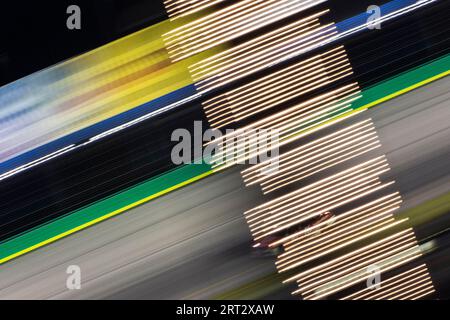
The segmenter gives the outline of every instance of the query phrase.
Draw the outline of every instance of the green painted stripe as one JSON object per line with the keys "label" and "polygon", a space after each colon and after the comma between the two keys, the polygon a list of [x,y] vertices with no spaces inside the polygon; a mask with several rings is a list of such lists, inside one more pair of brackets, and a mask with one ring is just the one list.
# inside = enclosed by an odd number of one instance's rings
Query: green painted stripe
{"label": "green painted stripe", "polygon": [[[362,94],[362,98],[355,101],[352,107],[353,109],[368,108],[393,98],[420,86],[447,75],[450,68],[450,54],[449,54],[425,64],[376,84],[364,90]],[[438,78],[434,79],[432,78],[439,76]]]}
{"label": "green painted stripe", "polygon": [[[139,205],[205,177],[213,173],[210,166],[205,164],[201,165],[192,164],[183,166],[145,182],[68,214],[55,220],[0,243],[0,264],[52,242]],[[367,89],[362,92],[363,97],[354,103],[352,112],[359,109],[368,108],[445,76],[449,73],[450,65],[450,54],[389,79]]]}
{"label": "green painted stripe", "polygon": [[80,209],[26,232],[5,241],[0,244],[0,263],[2,263],[75,232],[116,215],[148,201],[200,179],[212,173],[211,167],[206,164],[200,164],[196,165],[185,165],[147,181]]}

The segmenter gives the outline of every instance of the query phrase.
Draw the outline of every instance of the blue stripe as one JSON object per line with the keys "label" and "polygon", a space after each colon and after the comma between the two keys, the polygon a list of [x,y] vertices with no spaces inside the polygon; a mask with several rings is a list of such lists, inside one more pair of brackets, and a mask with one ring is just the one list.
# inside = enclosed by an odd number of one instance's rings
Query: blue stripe
{"label": "blue stripe", "polygon": [[86,141],[90,138],[128,122],[177,102],[183,99],[189,98],[197,93],[194,85],[189,85],[146,103],[142,105],[90,126],[60,138],[8,160],[0,164],[0,175],[15,168],[45,156],[58,150],[73,144],[77,144]]}
{"label": "blue stripe", "polygon": [[[144,104],[140,106],[76,132],[68,135],[6,161],[0,164],[0,174],[4,173],[17,167],[25,164],[72,144],[77,144],[86,141],[90,138],[142,116],[176,102],[194,95],[197,93],[194,85],[190,85]],[[372,13],[365,12],[358,15],[337,23],[336,27],[339,33],[345,32],[362,25],[366,24],[369,17]],[[394,0],[390,2],[380,6],[382,16],[386,15],[410,5],[417,3],[417,0]]]}
{"label": "blue stripe", "polygon": [[[350,30],[353,28],[363,25],[367,23],[368,19],[373,13],[365,12],[345,20],[336,24],[337,32],[342,33]],[[391,13],[406,7],[414,4],[418,2],[417,0],[393,0],[383,5],[379,6],[381,11],[381,16],[385,16]]]}

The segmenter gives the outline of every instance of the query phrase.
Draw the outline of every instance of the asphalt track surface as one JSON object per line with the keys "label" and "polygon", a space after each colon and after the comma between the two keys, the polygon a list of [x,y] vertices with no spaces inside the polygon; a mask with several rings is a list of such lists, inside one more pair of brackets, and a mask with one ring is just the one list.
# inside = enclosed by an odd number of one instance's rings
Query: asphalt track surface
{"label": "asphalt track surface", "polygon": [[[238,167],[207,178],[42,248],[0,266],[0,299],[93,299],[112,298],[135,299],[193,299],[212,298],[276,271],[272,258],[259,258],[252,256],[250,234],[243,217],[243,212],[261,202],[262,197],[258,188],[244,188]],[[402,209],[413,207],[425,201],[450,191],[450,167],[447,162],[450,157],[450,129],[448,120],[450,116],[450,76],[380,105],[350,120],[350,123],[371,117],[377,128],[383,151],[386,155],[392,169],[389,175],[395,180],[404,200]],[[81,290],[67,290],[66,285],[66,270],[69,265],[80,265],[82,286]],[[289,288],[284,288],[275,298],[289,298]]]}

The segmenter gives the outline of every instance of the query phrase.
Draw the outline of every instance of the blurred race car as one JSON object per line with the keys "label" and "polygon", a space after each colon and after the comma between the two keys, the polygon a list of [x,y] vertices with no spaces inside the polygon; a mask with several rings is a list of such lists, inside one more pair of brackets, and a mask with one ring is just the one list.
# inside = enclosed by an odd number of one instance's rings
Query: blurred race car
{"label": "blurred race car", "polygon": [[303,230],[302,234],[297,237],[304,237],[313,235],[320,234],[321,228],[316,228],[314,227],[326,221],[330,221],[325,225],[329,225],[333,223],[335,215],[328,211],[323,213],[322,213],[312,222],[305,227],[300,226],[299,230],[291,230],[290,234],[281,233],[269,235],[261,239],[253,245],[252,255],[257,257],[261,257],[276,256],[282,252],[281,246],[269,246],[272,244],[291,234],[296,233]]}

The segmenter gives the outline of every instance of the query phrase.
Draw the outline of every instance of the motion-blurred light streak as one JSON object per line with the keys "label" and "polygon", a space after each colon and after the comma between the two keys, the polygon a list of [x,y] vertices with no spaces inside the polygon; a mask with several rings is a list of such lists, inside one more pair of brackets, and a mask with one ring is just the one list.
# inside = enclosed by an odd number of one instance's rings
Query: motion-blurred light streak
{"label": "motion-blurred light streak", "polygon": [[164,0],[164,4],[167,12],[171,20],[174,20],[197,12],[210,7],[217,4],[226,1],[224,0]]}
{"label": "motion-blurred light streak", "polygon": [[[275,238],[268,247],[282,246],[283,252],[278,255],[276,265],[279,272],[293,271],[308,263],[354,245],[374,236],[383,234],[409,219],[395,219],[393,213],[399,208],[402,201],[398,192],[383,196],[336,215],[335,210],[354,202],[394,184],[394,181],[383,183],[380,176],[390,169],[384,155],[347,169],[274,199],[244,213],[256,246],[260,246],[264,238]],[[275,191],[374,150],[381,146],[373,124],[366,120],[295,148],[277,157],[277,170],[265,170],[272,164],[266,161],[242,171],[243,180],[247,186],[260,184],[264,194]],[[367,268],[373,265],[383,271],[392,270],[415,259],[422,254],[412,229],[406,229],[317,266],[304,270],[284,281],[297,281],[299,289],[292,294],[300,294],[306,299],[320,299],[369,279]],[[285,67],[286,75],[277,82],[277,77],[283,70],[252,82],[246,87],[238,88],[207,101],[204,105],[205,112],[211,125],[219,128],[244,119],[264,110],[271,108],[271,104],[264,105],[265,101],[274,105],[284,102],[283,92],[297,92],[290,79],[290,69]],[[332,114],[333,110],[329,106],[312,103],[315,108],[298,111],[295,106],[266,117],[240,129],[261,127],[276,129],[281,138],[279,147],[302,137],[299,120],[303,120],[304,128],[313,128],[312,123],[322,123],[321,113]],[[429,283],[415,291],[409,283],[389,294],[385,298],[419,297],[433,291]],[[227,70],[222,66],[219,72],[210,66],[203,73],[209,72],[210,78],[197,83],[198,87],[208,91],[207,85],[226,84]],[[350,113],[352,103],[359,98],[358,83],[351,89],[347,87],[347,97],[357,97],[348,103],[343,99],[333,101],[338,118]],[[313,75],[317,73],[317,55],[299,64],[304,68],[309,67],[308,77],[302,78],[301,72],[296,73],[300,83],[316,84]],[[343,31],[340,24],[339,33],[319,39],[318,45],[330,43],[367,27],[363,24]],[[384,22],[415,9],[432,1],[421,1],[396,11],[392,10],[379,21]],[[346,70],[342,60],[336,58],[331,65],[337,73],[346,76]],[[243,133],[238,130],[220,138],[219,145],[222,149],[226,143]],[[327,215],[332,217],[306,227],[306,222]],[[286,59],[294,57],[294,52],[280,58]],[[262,103],[262,108],[252,108],[252,102],[258,106]],[[279,92],[278,96],[270,97],[271,92]],[[201,71],[201,67],[197,65],[192,71]],[[318,73],[323,80],[330,76]],[[268,99],[261,95],[264,91]],[[241,149],[239,155],[246,154]],[[255,137],[250,137],[251,144]]]}
{"label": "motion-blurred light streak", "polygon": [[[164,0],[171,19],[32,76],[19,83],[14,83],[0,89],[0,101],[5,107],[0,110],[1,144],[0,162],[11,159],[61,137],[148,103],[157,98],[194,83],[199,92],[177,97],[177,101],[147,111],[145,115],[107,127],[67,146],[18,166],[0,176],[2,180],[25,170],[200,97],[205,93],[365,29],[368,24],[323,23],[322,18],[330,10],[325,10],[285,25],[228,49],[228,42],[320,4],[327,0],[250,0],[236,1],[202,17],[181,25],[184,17],[215,5],[224,0]],[[340,46],[215,97],[204,103],[205,114],[213,127],[220,128],[238,122],[353,74],[344,47]],[[300,189],[303,193],[294,195],[291,203],[280,197],[267,208],[247,214],[255,240],[288,230],[323,214],[390,186],[393,182],[383,183],[379,176],[390,169],[382,156],[377,162],[343,176],[333,175],[336,181],[324,179]],[[250,152],[239,145],[235,152],[238,156],[225,163],[218,160],[228,150],[224,148],[229,141],[240,137],[247,128],[252,133],[248,140],[251,148],[258,142],[258,129],[274,130],[282,136],[277,148],[356,114],[354,104],[361,96],[359,84],[352,83],[319,95],[245,126],[219,140],[221,148],[211,172],[209,167],[200,173],[165,188],[165,192],[196,178],[228,167],[243,160],[257,156],[260,151]],[[394,220],[392,213],[400,205],[401,197],[396,193],[333,217],[312,227],[294,232],[271,244],[282,245],[285,250],[277,262],[280,271],[291,270],[306,262],[318,258],[397,225],[405,220]],[[347,128],[338,135],[325,137],[326,141],[318,140],[280,156],[280,171],[267,176],[251,175],[246,185],[259,183],[266,194],[307,178],[376,149],[381,146],[373,126],[366,123],[356,135]],[[374,23],[383,23],[434,2],[423,0],[415,3],[408,1],[393,1],[404,6],[391,11]],[[389,292],[388,298],[420,297],[433,289],[428,285],[413,291],[409,284]],[[336,282],[322,283],[316,293],[307,292],[306,297],[320,298],[349,285],[341,278]],[[391,268],[404,263],[416,254],[415,248],[382,261]],[[31,241],[20,253],[52,241],[44,237],[37,243]],[[392,248],[387,246],[367,258],[383,258]],[[406,238],[396,243],[395,252],[409,245]],[[75,232],[80,226],[70,225],[69,233]],[[20,254],[11,251],[3,260]],[[362,278],[358,275],[353,277],[352,284]],[[266,162],[255,168],[268,167]],[[94,219],[80,225],[90,225]]]}
{"label": "motion-blurred light streak", "polygon": [[348,75],[352,74],[349,62],[345,55],[345,51],[340,48],[336,53],[336,49],[328,52],[300,62],[264,77],[251,82],[243,86],[217,97],[213,100],[214,104],[209,100],[203,104],[205,112],[212,127],[216,128],[220,128],[268,109],[330,83]]}
{"label": "motion-blurred light streak", "polygon": [[380,188],[385,187],[390,184],[382,184],[378,178],[381,174],[389,170],[388,166],[384,157],[379,157],[358,165],[299,189],[281,197],[277,198],[254,209],[247,211],[245,215],[251,231],[256,240],[308,220],[320,214],[331,210],[343,204],[360,197],[368,193],[374,192]]}
{"label": "motion-blurred light streak", "polygon": [[300,265],[337,250],[399,224],[408,219],[403,219],[395,221],[392,214],[398,208],[401,201],[398,195],[388,203],[384,203],[377,200],[378,203],[372,202],[373,206],[365,210],[360,207],[339,215],[330,222],[325,221],[314,227],[314,230],[305,229],[295,234],[277,241],[270,246],[283,244],[284,249],[284,253],[279,256],[276,264],[280,271],[286,271],[285,267],[290,264],[290,268]]}
{"label": "motion-blurred light streak", "polygon": [[166,44],[173,61],[177,61],[183,59],[241,36],[314,6],[327,0],[244,0],[219,10],[204,17],[197,19],[163,35]]}
{"label": "motion-blurred light streak", "polygon": [[[0,162],[4,162],[59,139],[96,125],[98,129],[92,130],[91,135],[101,134],[110,129],[109,125],[101,126],[102,122],[113,117],[192,84],[188,71],[184,63],[172,64],[160,37],[163,32],[172,26],[167,22],[163,22],[108,44],[97,49],[31,75],[0,88],[0,123],[1,139]],[[42,154],[18,166],[31,167],[33,161],[46,156]],[[91,137],[87,136],[75,141],[71,140],[67,145],[74,144]],[[67,146],[61,145],[49,151],[49,154]],[[12,170],[6,175],[11,176]],[[148,108],[150,112],[155,110]]]}
{"label": "motion-blurred light streak", "polygon": [[[280,141],[277,146],[271,147],[279,147],[287,144],[301,137],[300,133],[314,127],[319,124],[339,117],[351,111],[351,103],[360,97],[358,87],[354,84],[349,84],[341,87],[305,101],[245,126],[222,136],[214,141],[219,147],[220,151],[213,156],[212,160],[214,168],[219,167],[222,169],[230,166],[236,163],[242,163],[243,160],[255,157],[258,154],[250,153],[249,150],[255,150],[255,145],[258,140],[258,129],[269,129],[277,132]],[[249,134],[245,136],[248,141],[246,150],[236,146],[235,154],[243,155],[240,157],[235,157],[230,161],[224,161],[225,146],[233,145],[233,142],[254,129],[254,134]]]}
{"label": "motion-blurred light streak", "polygon": [[381,272],[385,272],[408,262],[418,257],[421,253],[416,241],[412,229],[407,229],[366,246],[313,268],[304,271],[286,280],[287,281],[297,281],[299,288],[294,294],[300,293],[307,299],[319,299],[347,288],[354,284],[367,280],[371,275],[368,269],[371,266],[376,266]]}
{"label": "motion-blurred light streak", "polygon": [[[198,84],[199,92],[203,93],[202,85],[212,88],[299,55],[313,48],[329,43],[365,29],[366,24],[352,18],[339,22],[339,29],[332,23],[326,26],[320,26],[319,18],[329,10],[325,10],[263,35],[226,51],[219,56],[211,52],[212,57],[208,58],[208,54],[190,59],[184,64],[172,64],[165,48],[161,35],[183,27],[179,21],[165,21],[85,54],[74,58],[3,87],[0,90],[0,102],[3,106],[0,120],[3,140],[0,161],[2,163],[44,146],[125,112],[192,83],[187,66],[193,73],[200,72],[204,63],[209,72],[193,80],[202,82]],[[396,0],[382,6],[386,13],[379,22],[384,22],[435,2],[433,0],[413,2]],[[252,49],[245,66],[239,62],[227,66],[232,49],[238,51],[247,46]],[[200,8],[213,2],[193,1],[167,1],[168,6],[178,4],[182,7]],[[90,136],[80,138],[71,138],[65,143],[59,143],[51,147],[49,153],[90,138]],[[39,153],[9,165],[3,172],[25,164],[46,155]],[[112,128],[110,123],[93,134],[102,137],[121,130],[123,125]],[[299,23],[297,30],[311,32],[299,37],[278,39],[279,35],[291,35],[295,23]],[[214,75],[218,69],[228,70],[233,73],[223,82]],[[159,110],[158,114],[173,108],[173,106]],[[314,2],[305,1],[300,3],[309,3],[312,7]],[[21,121],[10,121],[20,116]],[[180,101],[189,98],[181,96]],[[138,122],[129,122],[129,126]],[[223,8],[229,10],[231,6]]]}
{"label": "motion-blurred light streak", "polygon": [[365,288],[350,295],[340,298],[343,300],[373,300],[388,299],[392,300],[397,299],[403,299],[405,300],[421,298],[434,292],[434,287],[427,268],[425,264],[421,264],[421,265],[414,267],[394,276],[381,280],[379,288]]}
{"label": "motion-blurred light streak", "polygon": [[[352,215],[364,217],[368,213],[376,213],[382,210],[396,210],[401,201],[400,195],[397,192],[381,197],[373,201],[334,217],[331,222],[327,220],[313,226],[304,229],[298,232],[282,238],[270,244],[271,247],[283,244],[286,249],[297,251],[297,247],[303,242],[315,239],[328,230],[334,230],[338,224],[347,224],[347,222],[356,218]],[[280,259],[290,254],[286,252],[279,255]]]}
{"label": "motion-blurred light streak", "polygon": [[267,33],[198,62],[191,65],[189,69],[195,82],[197,87],[201,93],[211,90],[269,67],[283,61],[288,54],[293,51],[297,52],[302,51],[306,52],[316,46],[320,42],[334,34],[335,32],[332,24],[321,26],[318,18],[329,11],[322,11],[318,13]]}
{"label": "motion-blurred light streak", "polygon": [[[263,51],[270,47],[269,44],[278,44],[284,41],[289,40],[299,35],[306,34],[306,31],[310,31],[320,26],[319,20],[317,18],[329,11],[323,11],[295,22],[284,27],[280,27],[272,31],[233,47],[206,59],[189,67],[191,72],[197,81],[207,78],[224,71],[227,69],[223,63],[236,61],[239,57],[243,58],[248,57],[252,54]],[[218,65],[219,61],[223,66]]]}
{"label": "motion-blurred light streak", "polygon": [[267,167],[271,164],[267,161],[251,167],[242,173],[246,185],[251,185],[259,182],[265,194],[278,189],[296,181],[298,181],[324,170],[368,152],[380,147],[380,143],[375,132],[373,125],[364,121],[331,134],[294,149],[278,157],[279,166],[273,174],[268,173]]}

